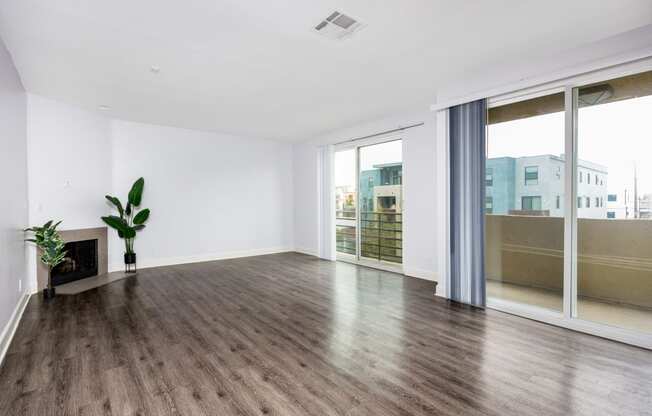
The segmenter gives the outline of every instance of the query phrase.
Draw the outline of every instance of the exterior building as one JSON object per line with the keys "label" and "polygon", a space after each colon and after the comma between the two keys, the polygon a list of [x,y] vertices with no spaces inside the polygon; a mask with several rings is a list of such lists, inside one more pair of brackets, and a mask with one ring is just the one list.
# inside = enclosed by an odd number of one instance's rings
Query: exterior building
{"label": "exterior building", "polygon": [[639,214],[638,218],[647,219],[652,219],[652,194],[644,194],[639,200],[638,208],[639,210]]}
{"label": "exterior building", "polygon": [[[488,214],[540,215],[562,217],[564,213],[564,194],[565,162],[564,155],[540,155],[514,158],[510,157],[489,158],[486,163],[486,210]],[[578,192],[578,216],[582,218],[607,218],[607,183],[608,173],[606,167],[587,161],[579,161]]]}
{"label": "exterior building", "polygon": [[[402,163],[373,164],[373,168],[361,171],[359,177],[359,190],[360,218],[356,219],[355,214],[356,195],[353,187],[346,186],[336,187],[335,191],[336,205],[336,236],[337,252],[356,255],[357,237],[359,237],[361,257],[376,259],[393,263],[402,263]],[[360,228],[358,236],[357,228],[359,223]]]}
{"label": "exterior building", "polygon": [[633,197],[629,191],[626,189],[619,193],[609,193],[607,196],[607,218],[612,219],[621,219],[634,218],[634,208]]}
{"label": "exterior building", "polygon": [[335,188],[336,214],[336,218],[355,218],[355,188],[348,186],[340,186]]}
{"label": "exterior building", "polygon": [[374,165],[373,169],[365,170],[360,172],[360,196],[361,212],[367,212],[379,211],[388,212],[401,212],[402,202],[402,163],[391,163]]}

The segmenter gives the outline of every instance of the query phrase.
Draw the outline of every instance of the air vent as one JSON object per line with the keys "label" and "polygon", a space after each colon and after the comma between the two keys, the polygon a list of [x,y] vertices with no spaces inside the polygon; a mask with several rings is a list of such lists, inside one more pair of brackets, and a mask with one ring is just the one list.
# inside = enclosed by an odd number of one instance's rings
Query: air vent
{"label": "air vent", "polygon": [[355,32],[363,27],[363,24],[351,17],[342,13],[335,11],[317,25],[314,29],[320,34],[331,39],[340,40],[344,39],[350,36]]}

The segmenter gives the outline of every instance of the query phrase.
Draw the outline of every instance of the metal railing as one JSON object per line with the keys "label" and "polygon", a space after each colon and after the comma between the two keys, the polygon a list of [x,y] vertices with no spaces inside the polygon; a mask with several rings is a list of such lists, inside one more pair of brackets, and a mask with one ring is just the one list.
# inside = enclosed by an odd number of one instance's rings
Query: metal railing
{"label": "metal railing", "polygon": [[336,210],[336,219],[355,219],[356,217],[356,213],[355,209],[351,210],[352,209],[344,209],[342,210]]}
{"label": "metal railing", "polygon": [[[362,257],[395,263],[402,263],[402,213],[375,211],[373,212],[360,212],[360,236],[361,248],[360,253]],[[336,233],[337,251],[340,252],[355,255],[357,251],[356,227],[347,225],[336,225]],[[354,217],[342,217],[338,216],[338,219],[357,219]]]}

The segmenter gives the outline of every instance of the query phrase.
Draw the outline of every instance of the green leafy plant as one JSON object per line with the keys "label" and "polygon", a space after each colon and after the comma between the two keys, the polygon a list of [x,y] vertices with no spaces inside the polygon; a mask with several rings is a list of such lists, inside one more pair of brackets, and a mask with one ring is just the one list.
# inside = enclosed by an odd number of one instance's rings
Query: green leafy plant
{"label": "green leafy plant", "polygon": [[125,239],[125,252],[129,254],[134,253],[134,242],[137,232],[145,228],[145,223],[148,219],[150,214],[150,209],[143,209],[136,213],[136,209],[141,204],[144,187],[144,180],[141,176],[133,185],[128,195],[128,200],[125,208],[119,199],[114,196],[106,195],[105,197],[111,204],[115,206],[120,216],[113,215],[102,217],[102,220],[109,226],[117,231],[120,238]]}
{"label": "green leafy plant", "polygon": [[42,226],[37,226],[25,229],[24,232],[32,232],[34,238],[29,238],[25,241],[33,242],[41,251],[41,260],[48,268],[48,293],[53,293],[52,288],[51,273],[52,269],[63,261],[66,254],[65,247],[65,243],[55,228],[62,222],[53,223],[51,219]]}

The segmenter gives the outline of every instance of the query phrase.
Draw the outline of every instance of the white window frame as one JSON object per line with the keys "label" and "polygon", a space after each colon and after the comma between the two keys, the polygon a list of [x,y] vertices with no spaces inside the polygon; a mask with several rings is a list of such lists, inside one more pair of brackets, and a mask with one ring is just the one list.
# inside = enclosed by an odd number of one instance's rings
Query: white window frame
{"label": "white window frame", "polygon": [[[359,190],[360,184],[360,148],[401,140],[403,144],[405,140],[402,134],[390,133],[388,134],[334,145],[334,152],[354,149],[356,153],[355,173],[356,187],[356,254],[352,255],[335,251],[335,256],[336,260],[364,266],[381,270],[404,274],[404,256],[402,256],[402,263],[394,265],[388,262],[377,261],[370,259],[366,259],[361,256],[360,211],[360,194]],[[405,246],[405,211],[403,208],[401,214],[402,218],[401,231],[403,247]],[[406,167],[404,157],[402,163],[402,170],[405,171]],[[402,186],[405,176],[403,171],[401,181]],[[406,195],[402,195],[404,201]],[[333,205],[335,203],[333,198]]]}
{"label": "white window frame", "polygon": [[489,108],[557,93],[564,91],[565,135],[565,154],[570,156],[565,164],[564,206],[566,210],[564,220],[564,285],[563,308],[561,312],[505,300],[488,298],[487,307],[562,327],[603,337],[649,349],[652,349],[652,335],[640,332],[582,319],[577,315],[577,230],[578,194],[577,125],[576,115],[577,103],[577,88],[582,86],[652,70],[652,58],[645,58],[636,61],[601,69],[510,93],[488,98],[487,103]]}

